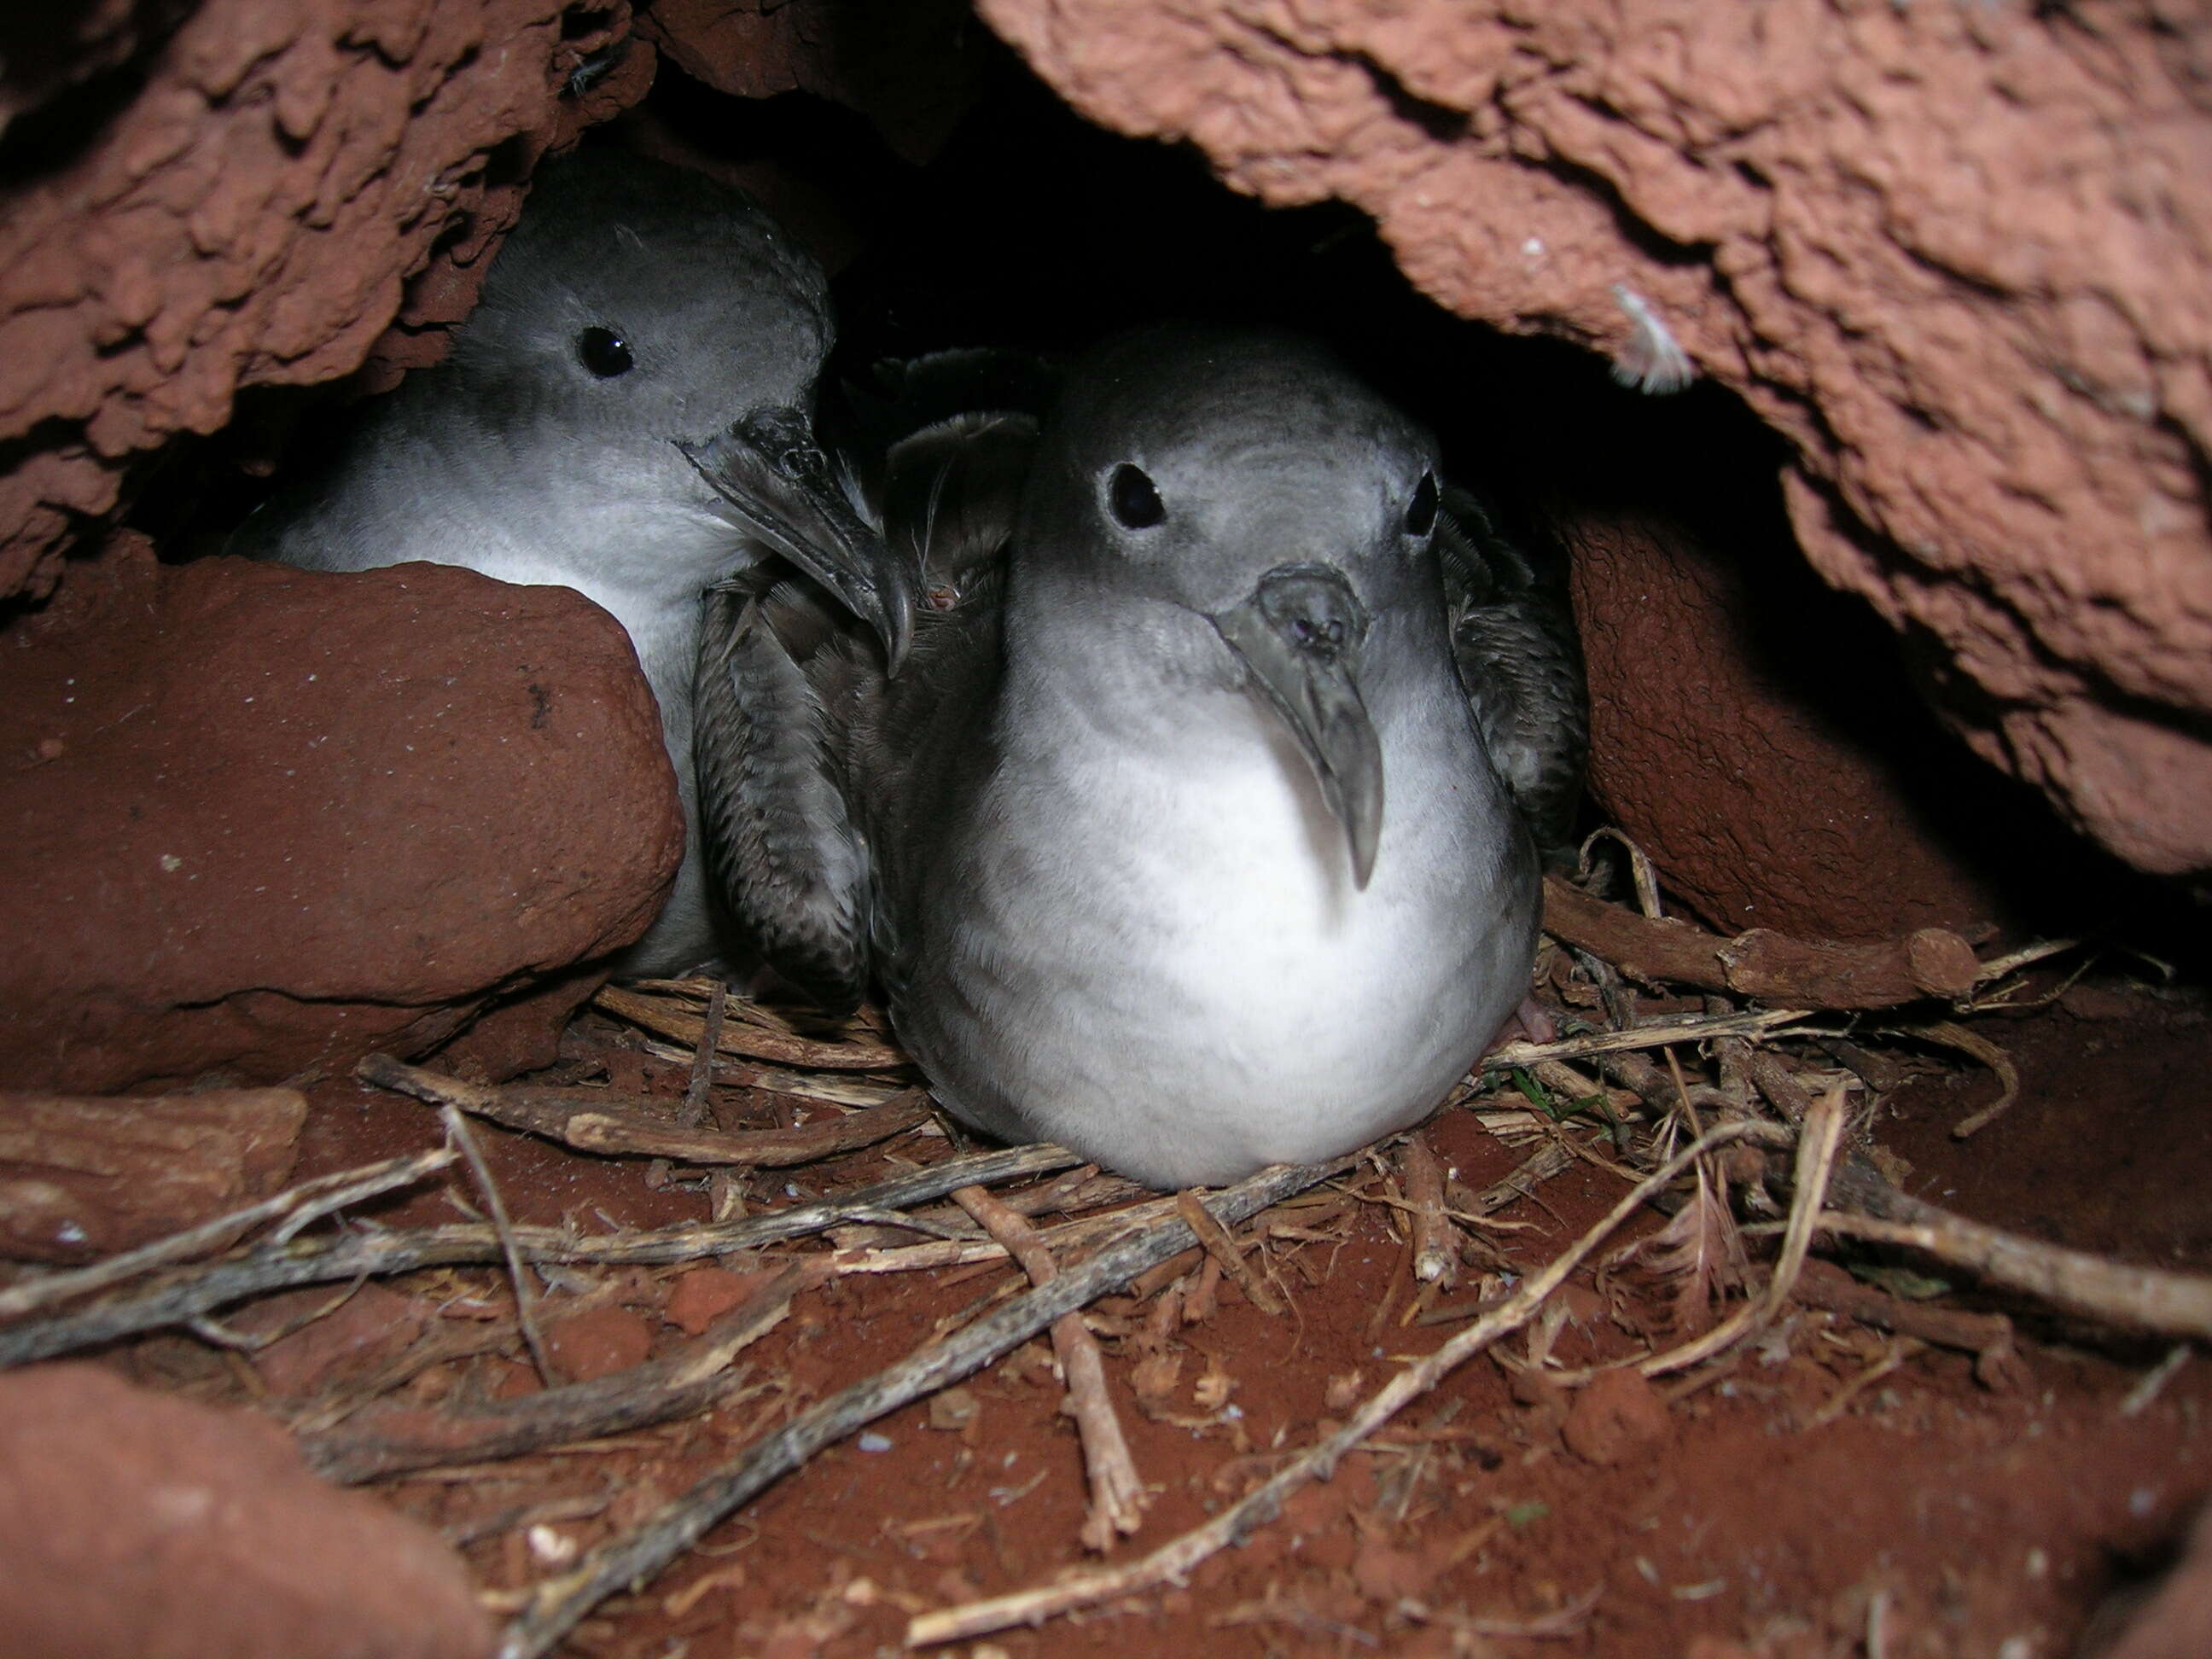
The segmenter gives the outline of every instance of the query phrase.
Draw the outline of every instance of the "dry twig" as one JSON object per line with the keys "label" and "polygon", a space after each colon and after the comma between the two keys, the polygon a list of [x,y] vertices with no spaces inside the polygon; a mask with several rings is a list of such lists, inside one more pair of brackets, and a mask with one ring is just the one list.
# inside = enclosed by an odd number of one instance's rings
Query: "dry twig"
{"label": "dry twig", "polygon": [[[933,1111],[926,1091],[914,1088],[876,1108],[793,1128],[732,1132],[690,1128],[643,1115],[644,1103],[603,1090],[540,1088],[529,1086],[486,1087],[404,1064],[387,1055],[373,1054],[360,1062],[356,1073],[365,1081],[592,1153],[665,1158],[690,1164],[785,1167],[866,1147],[927,1121]],[[628,1105],[641,1115],[619,1115],[608,1109]]]}
{"label": "dry twig", "polygon": [[1966,997],[1986,974],[1965,939],[1943,928],[1923,928],[1902,939],[1870,942],[1803,941],[1760,928],[1727,939],[1678,920],[1645,917],[1594,897],[1555,875],[1545,879],[1544,930],[1570,946],[1588,951],[1637,980],[1670,981],[1775,1002],[1840,1010],[1888,1007],[1932,998],[1954,1001]]}
{"label": "dry twig", "polygon": [[412,1183],[457,1160],[459,1152],[449,1145],[312,1179],[244,1208],[85,1267],[44,1274],[0,1291],[0,1321],[111,1286],[143,1272],[194,1255],[234,1238],[262,1222],[282,1216],[288,1218],[270,1241],[280,1245],[319,1218],[359,1201]]}
{"label": "dry twig", "polygon": [[677,1119],[681,1127],[696,1129],[705,1120],[716,1051],[721,1038],[726,1016],[727,985],[718,975],[711,981],[700,1042],[696,1051],[684,1105]]}
{"label": "dry twig", "polygon": [[[875,1042],[824,1042],[772,1030],[743,1020],[726,1025],[711,1051],[768,1060],[781,1065],[838,1070],[875,1071],[894,1069],[908,1064],[908,1057],[897,1048]],[[704,1045],[706,1019],[678,1009],[669,999],[642,994],[634,990],[609,985],[596,994],[594,1006],[622,1019],[695,1049]]]}
{"label": "dry twig", "polygon": [[1207,1210],[1196,1190],[1186,1190],[1176,1194],[1173,1204],[1201,1245],[1237,1285],[1251,1304],[1270,1316],[1279,1316],[1287,1310],[1279,1297],[1251,1267],[1235,1241]]}
{"label": "dry twig", "polygon": [[[1146,1493],[1109,1395],[1098,1344],[1076,1312],[1054,1321],[1050,1333],[1066,1387],[1068,1409],[1077,1424],[1088,1478],[1091,1506],[1080,1535],[1087,1547],[1103,1553],[1119,1535],[1133,1534],[1141,1524]],[[1013,1258],[1035,1285],[1045,1285],[1058,1276],[1057,1264],[1025,1220],[980,1187],[958,1188],[953,1199]]]}
{"label": "dry twig", "polygon": [[1457,1252],[1452,1227],[1445,1206],[1445,1179],[1443,1166],[1421,1131],[1415,1131],[1403,1144],[1401,1158],[1411,1218],[1413,1269],[1416,1279],[1441,1290],[1450,1290],[1457,1278]]}
{"label": "dry twig", "polygon": [[[87,1309],[0,1330],[0,1369],[43,1359],[151,1330],[188,1323],[231,1303],[275,1291],[409,1272],[425,1267],[491,1263],[501,1260],[500,1238],[488,1224],[459,1224],[404,1231],[360,1231],[337,1238],[260,1246],[241,1257],[183,1269],[140,1291]],[[732,1221],[586,1237],[564,1229],[526,1224],[511,1230],[515,1246],[527,1261],[578,1264],[663,1264],[704,1258],[823,1232],[857,1215],[872,1216],[941,1199],[958,1186],[995,1183],[1065,1169],[1083,1161],[1063,1148],[1041,1145],[953,1158],[847,1194]]]}
{"label": "dry twig", "polygon": [[697,1413],[715,1403],[738,1380],[727,1369],[733,1356],[777,1325],[787,1314],[793,1298],[820,1278],[809,1262],[789,1267],[757,1295],[717,1318],[701,1334],[655,1360],[606,1376],[546,1390],[469,1413],[409,1410],[386,1413],[343,1429],[301,1437],[307,1462],[327,1479],[355,1485],[415,1469],[509,1459],[550,1446],[625,1432]]}

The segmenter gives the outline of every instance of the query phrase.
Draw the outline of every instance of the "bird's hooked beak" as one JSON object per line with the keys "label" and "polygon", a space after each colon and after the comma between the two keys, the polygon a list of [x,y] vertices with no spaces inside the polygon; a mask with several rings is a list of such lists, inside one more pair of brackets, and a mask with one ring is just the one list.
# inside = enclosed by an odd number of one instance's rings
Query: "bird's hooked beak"
{"label": "bird's hooked beak", "polygon": [[852,507],[802,411],[788,407],[755,410],[703,442],[678,441],[678,449],[752,532],[835,595],[881,639],[891,671],[897,671],[910,641],[921,578]]}
{"label": "bird's hooked beak", "polygon": [[1357,885],[1364,890],[1376,861],[1383,814],[1384,778],[1379,739],[1361,697],[1358,678],[1360,653],[1370,626],[1369,616],[1341,571],[1323,564],[1280,565],[1261,578],[1249,598],[1209,619],[1246,668],[1252,682],[1285,719],[1316,775],[1328,808],[1346,834]]}

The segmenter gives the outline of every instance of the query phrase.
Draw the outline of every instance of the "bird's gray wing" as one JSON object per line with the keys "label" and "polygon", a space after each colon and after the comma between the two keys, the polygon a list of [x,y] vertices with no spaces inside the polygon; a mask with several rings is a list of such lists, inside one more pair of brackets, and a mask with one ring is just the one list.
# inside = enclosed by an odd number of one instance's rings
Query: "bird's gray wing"
{"label": "bird's gray wing", "polygon": [[695,760],[709,866],[726,907],[777,973],[827,1007],[848,1008],[865,994],[871,972],[895,958],[896,924],[881,884],[914,838],[894,831],[933,808],[945,756],[965,746],[947,735],[981,699],[996,670],[999,576],[1036,425],[1027,415],[988,412],[951,416],[899,439],[876,467],[888,541],[921,567],[925,598],[909,653],[897,675],[889,675],[878,642],[802,578],[787,575],[762,589],[732,581],[709,592],[696,692]]}
{"label": "bird's gray wing", "polygon": [[836,726],[787,638],[809,634],[826,641],[846,620],[788,575],[765,590],[735,580],[708,592],[695,687],[693,744],[701,823],[710,878],[735,921],[779,974],[824,1007],[847,1012],[862,999],[869,974],[866,942],[871,892],[868,848],[850,811]]}
{"label": "bird's gray wing", "polygon": [[1589,712],[1583,658],[1568,595],[1563,558],[1552,548],[1532,549],[1505,535],[1477,497],[1461,488],[1445,487],[1437,527],[1455,655],[1461,681],[1492,759],[1508,785],[1547,866],[1571,864],[1589,739]]}

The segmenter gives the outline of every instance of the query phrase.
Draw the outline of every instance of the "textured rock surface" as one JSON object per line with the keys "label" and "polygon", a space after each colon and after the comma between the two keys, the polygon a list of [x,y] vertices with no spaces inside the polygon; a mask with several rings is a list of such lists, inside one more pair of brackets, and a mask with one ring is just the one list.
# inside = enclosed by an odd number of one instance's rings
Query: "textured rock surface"
{"label": "textured rock surface", "polygon": [[1952,659],[1933,694],[1977,750],[2041,788],[2075,822],[2142,868],[2171,872],[2212,866],[2212,542],[2206,522],[2212,392],[2212,18],[2184,0],[2116,0],[2051,7],[1890,4],[1890,0],[1789,0],[1745,9],[1656,0],[1630,7],[1492,0],[981,0],[981,11],[1081,112],[1118,131],[1194,141],[1231,185],[1286,204],[1340,197],[1371,214],[1412,281],[1460,315],[1585,341],[1628,366],[1650,360],[1632,308],[1655,315],[1702,372],[1738,391],[1794,447],[1784,481],[1794,526],[1817,569]]}
{"label": "textured rock surface", "polygon": [[846,104],[869,118],[895,151],[909,161],[924,161],[941,146],[967,107],[982,70],[972,38],[975,27],[967,0],[657,0],[638,17],[638,31],[691,76],[726,93],[752,100],[800,89]]}
{"label": "textured rock surface", "polygon": [[493,1629],[474,1599],[462,1564],[430,1531],[371,1498],[332,1488],[307,1473],[289,1437],[273,1424],[134,1388],[93,1365],[52,1365],[0,1377],[0,1643],[9,1652],[53,1659],[475,1659],[491,1651]]}
{"label": "textured rock surface", "polygon": [[199,1224],[272,1194],[292,1170],[307,1102],[296,1090],[207,1090],[192,1094],[125,1101],[0,1094],[0,1255],[54,1262],[79,1262],[106,1255]]}
{"label": "textured rock surface", "polygon": [[[96,1092],[191,1078],[212,1068],[255,1080],[342,1071],[374,1047],[421,1053],[528,978],[601,956],[635,939],[656,912],[681,852],[682,825],[655,708],[625,635],[606,614],[568,589],[509,587],[463,569],[417,565],[338,576],[218,559],[164,569],[142,550],[86,569],[44,613],[17,621],[0,658],[0,841],[10,848],[10,879],[0,888],[0,1073],[20,1085]],[[564,996],[527,1003],[536,1042],[503,1034],[507,1055],[546,1064],[568,1012],[594,984],[571,975]]]}
{"label": "textured rock surface", "polygon": [[648,47],[571,95],[570,75],[627,34],[624,0],[484,0],[472,5],[386,0],[176,0],[80,8],[73,26],[52,8],[27,8],[0,26],[0,117],[9,118],[0,153],[0,595],[50,591],[73,528],[112,507],[128,464],[178,432],[210,433],[225,423],[241,386],[323,381],[355,371],[390,325],[381,376],[437,355],[443,337],[416,331],[459,317],[473,297],[484,251],[514,218],[536,155],[642,93],[652,71]]}

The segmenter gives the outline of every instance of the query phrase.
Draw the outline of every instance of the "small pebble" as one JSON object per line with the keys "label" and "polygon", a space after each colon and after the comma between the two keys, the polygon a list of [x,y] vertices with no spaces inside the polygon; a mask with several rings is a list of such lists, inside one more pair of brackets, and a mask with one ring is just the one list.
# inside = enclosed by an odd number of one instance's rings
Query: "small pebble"
{"label": "small pebble", "polygon": [[865,1453],[878,1454],[889,1451],[894,1444],[893,1441],[885,1436],[871,1431],[861,1434],[856,1441],[860,1450]]}

